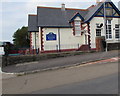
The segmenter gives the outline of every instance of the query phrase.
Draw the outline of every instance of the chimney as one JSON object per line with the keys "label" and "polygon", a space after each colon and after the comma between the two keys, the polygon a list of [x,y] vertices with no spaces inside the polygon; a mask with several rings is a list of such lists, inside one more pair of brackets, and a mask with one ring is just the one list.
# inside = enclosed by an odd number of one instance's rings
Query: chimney
{"label": "chimney", "polygon": [[65,4],[63,2],[61,5],[61,10],[64,11],[65,11]]}
{"label": "chimney", "polygon": [[96,0],[96,4],[97,6],[100,2],[100,0]]}

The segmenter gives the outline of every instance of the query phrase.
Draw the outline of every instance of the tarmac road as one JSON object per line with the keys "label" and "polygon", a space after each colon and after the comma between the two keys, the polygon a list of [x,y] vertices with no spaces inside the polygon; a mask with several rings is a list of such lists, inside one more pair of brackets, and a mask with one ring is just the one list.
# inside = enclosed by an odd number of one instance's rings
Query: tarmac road
{"label": "tarmac road", "polygon": [[114,57],[118,57],[118,52],[116,49],[115,51],[101,52],[91,53],[87,53],[80,55],[72,56],[57,58],[45,60],[28,63],[25,63],[21,64],[13,65],[5,67],[2,68],[2,70],[3,72],[14,73],[27,72],[37,70],[45,69],[49,68],[58,67],[71,65],[78,64],[82,64],[80,63],[91,61],[104,59]]}
{"label": "tarmac road", "polygon": [[51,88],[46,89],[33,92],[31,93],[34,94],[118,94],[118,77],[117,73],[109,75],[102,77],[93,79],[81,82],[73,83],[64,85]]}
{"label": "tarmac road", "polygon": [[2,89],[3,94],[37,94],[43,93],[48,94],[50,93],[55,94],[53,93],[62,94],[70,93],[78,94],[76,93],[85,94],[89,93],[106,94],[113,94],[118,93],[118,62],[108,62],[106,63],[101,63],[84,65],[76,66],[63,69],[47,71],[34,74],[31,74],[23,76],[15,77],[3,80],[2,84],[3,90]]}

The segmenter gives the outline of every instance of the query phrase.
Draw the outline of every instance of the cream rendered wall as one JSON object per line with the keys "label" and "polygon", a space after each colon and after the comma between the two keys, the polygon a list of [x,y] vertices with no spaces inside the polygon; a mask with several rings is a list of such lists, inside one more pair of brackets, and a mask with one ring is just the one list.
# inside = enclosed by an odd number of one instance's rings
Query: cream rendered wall
{"label": "cream rendered wall", "polygon": [[[91,21],[90,23],[90,33],[91,33],[91,48],[96,48],[95,38],[96,38],[96,23],[103,23],[104,24],[104,20],[103,17],[94,17]],[[118,42],[118,40],[117,39],[115,39],[115,31],[114,28],[115,28],[115,24],[118,24],[118,18],[114,18],[112,19],[112,39],[111,40],[107,40],[107,43],[115,43],[115,42]],[[105,36],[104,30],[103,29],[101,30],[101,36]],[[102,27],[103,28],[103,27]]]}
{"label": "cream rendered wall", "polygon": [[38,49],[40,44],[39,43],[39,32],[36,32],[36,48]]}
{"label": "cream rendered wall", "polygon": [[78,17],[77,17],[73,20],[80,20],[80,21],[82,20]]}
{"label": "cream rendered wall", "polygon": [[[44,44],[44,48],[45,52],[47,50],[55,50],[58,48],[56,46],[57,44],[59,49],[59,33],[57,32],[60,32],[60,49],[77,49],[78,48],[78,44],[79,44],[79,48],[82,44],[85,44],[85,36],[84,35],[80,36],[74,36],[73,33],[73,28],[44,28],[43,31],[43,35],[44,39],[43,40]],[[57,40],[50,41],[46,41],[46,34],[50,33],[48,32],[54,32],[52,33],[56,34]]]}
{"label": "cream rendered wall", "polygon": [[[104,19],[100,17],[95,17],[91,20],[90,25],[90,33],[91,39],[90,37],[91,41],[91,48],[96,48],[95,37],[96,39],[96,23],[103,23],[104,21]],[[105,30],[102,29],[101,35],[104,36],[105,35],[103,31]]]}
{"label": "cream rendered wall", "polygon": [[81,27],[85,27],[85,29],[81,30],[85,33],[83,35],[87,37],[85,38],[84,36],[85,39],[84,44],[88,44],[88,35],[90,35],[88,32],[88,25],[86,23],[81,25],[83,26]]}
{"label": "cream rendered wall", "polygon": [[[58,32],[58,28],[43,28],[43,40],[44,50],[56,50],[57,49],[56,45],[58,45]],[[56,38],[57,40],[47,41],[46,39],[46,35],[50,33],[50,32],[54,32],[52,33],[56,34]]]}
{"label": "cream rendered wall", "polygon": [[[45,51],[50,50],[56,50],[60,48],[60,49],[76,49],[82,45],[83,44],[85,44],[85,35],[79,36],[74,36],[73,33],[73,28],[43,28],[43,41],[44,49]],[[50,34],[48,33],[53,32],[55,35],[56,33],[57,40],[47,41],[46,38],[46,34]],[[78,17],[76,17],[75,20],[80,20],[80,21],[82,20]],[[60,44],[60,47],[59,46]]]}
{"label": "cream rendered wall", "polygon": [[60,41],[61,47],[61,49],[76,49],[81,46],[81,45],[85,43],[84,41],[85,41],[84,35],[80,36],[74,36],[73,33],[73,28],[60,28],[60,36],[61,38],[60,39],[61,43]]}
{"label": "cream rendered wall", "polygon": [[[32,42],[31,40],[32,45],[32,49],[36,49],[37,48],[38,50],[39,46],[39,32],[33,32],[31,33],[32,37]],[[35,41],[35,37],[36,35],[36,39]],[[36,40],[36,44],[35,42]]]}
{"label": "cream rendered wall", "polygon": [[34,48],[35,44],[35,40],[34,37],[35,39],[34,35],[35,37],[34,32],[31,32],[31,41],[32,39],[31,44],[33,50]]}

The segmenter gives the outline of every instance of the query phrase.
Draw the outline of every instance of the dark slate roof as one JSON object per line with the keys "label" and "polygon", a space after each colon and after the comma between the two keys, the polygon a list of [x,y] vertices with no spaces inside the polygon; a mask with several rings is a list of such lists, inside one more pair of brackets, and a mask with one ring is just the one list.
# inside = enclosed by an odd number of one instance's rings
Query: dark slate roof
{"label": "dark slate roof", "polygon": [[56,27],[54,26],[61,27],[71,27],[70,23],[69,22],[73,17],[75,14],[76,13],[80,13],[83,18],[87,13],[87,10],[73,9],[66,8],[66,10],[64,11],[61,10],[61,8],[55,8],[43,7],[39,7],[37,8],[38,20],[38,26],[42,26],[47,27],[45,26],[50,27],[54,27],[52,26]]}
{"label": "dark slate roof", "polygon": [[89,8],[89,10],[85,17],[84,18],[84,22],[86,22],[90,20],[91,18],[92,20],[92,16],[98,11],[100,10],[97,10],[101,8],[100,7],[104,4],[100,2],[97,6]]}
{"label": "dark slate roof", "polygon": [[28,31],[38,31],[37,24],[37,15],[29,15],[28,20]]}

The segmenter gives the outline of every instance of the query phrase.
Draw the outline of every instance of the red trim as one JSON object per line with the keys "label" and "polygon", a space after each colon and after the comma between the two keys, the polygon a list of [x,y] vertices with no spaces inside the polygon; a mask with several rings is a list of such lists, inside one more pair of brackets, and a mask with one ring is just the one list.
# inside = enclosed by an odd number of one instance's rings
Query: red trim
{"label": "red trim", "polygon": [[81,45],[79,49],[77,50],[84,51],[89,51],[89,45]]}
{"label": "red trim", "polygon": [[60,52],[69,51],[74,51],[79,49],[63,49],[59,51],[62,51]]}
{"label": "red trim", "polygon": [[[81,9],[69,8],[64,8],[67,10],[77,10],[84,11],[88,11],[88,9]],[[52,7],[47,7],[41,6],[37,6],[37,8],[45,8],[56,9],[60,9],[62,8]]]}
{"label": "red trim", "polygon": [[97,5],[92,5],[86,9],[90,10],[88,9],[95,7]]}
{"label": "red trim", "polygon": [[[91,47],[90,48],[91,43],[91,38],[90,40],[91,36],[89,35],[88,36],[88,44],[90,49]],[[91,34],[90,33],[90,23],[87,23],[88,27],[88,34]]]}
{"label": "red trim", "polygon": [[91,50],[96,50],[96,48],[91,48]]}
{"label": "red trim", "polygon": [[43,42],[44,44],[43,37],[43,28],[41,28],[41,51],[44,51],[44,45]]}
{"label": "red trim", "polygon": [[72,22],[73,28],[73,34],[75,37],[75,30],[74,21]]}
{"label": "red trim", "polygon": [[35,14],[29,14],[29,16],[38,16]]}
{"label": "red trim", "polygon": [[[81,30],[84,30],[86,26],[84,28],[82,23],[81,22]],[[83,35],[83,32],[81,32],[81,35]]]}
{"label": "red trim", "polygon": [[[41,53],[55,53],[60,51],[57,50],[50,50],[46,51],[42,51]],[[60,52],[71,51],[77,51],[79,49],[61,49]]]}
{"label": "red trim", "polygon": [[87,26],[87,25],[83,27],[82,25],[84,24],[81,24],[81,30],[84,30]]}
{"label": "red trim", "polygon": [[30,49],[32,49],[32,32],[30,32]]}
{"label": "red trim", "polygon": [[60,51],[56,50],[53,50],[41,51],[41,53],[54,53],[59,52],[72,51],[79,51],[77,50],[84,51],[88,51],[89,49],[89,45],[84,45],[80,46],[79,50],[78,48],[70,49],[61,49]]}

